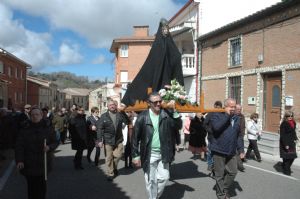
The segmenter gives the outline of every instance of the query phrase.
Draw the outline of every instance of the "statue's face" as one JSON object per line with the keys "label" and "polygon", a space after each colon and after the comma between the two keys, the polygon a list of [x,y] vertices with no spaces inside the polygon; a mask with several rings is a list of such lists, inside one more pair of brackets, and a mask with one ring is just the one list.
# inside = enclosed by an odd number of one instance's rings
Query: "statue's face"
{"label": "statue's face", "polygon": [[169,29],[168,25],[164,25],[162,28],[162,33],[165,38],[169,33]]}

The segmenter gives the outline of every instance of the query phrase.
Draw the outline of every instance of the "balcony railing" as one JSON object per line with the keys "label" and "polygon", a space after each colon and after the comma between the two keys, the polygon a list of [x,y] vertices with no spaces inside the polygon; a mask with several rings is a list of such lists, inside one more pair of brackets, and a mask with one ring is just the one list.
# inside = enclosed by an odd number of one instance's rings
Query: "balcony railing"
{"label": "balcony railing", "polygon": [[181,59],[182,61],[183,76],[197,75],[196,74],[196,69],[195,58],[194,54],[183,54]]}

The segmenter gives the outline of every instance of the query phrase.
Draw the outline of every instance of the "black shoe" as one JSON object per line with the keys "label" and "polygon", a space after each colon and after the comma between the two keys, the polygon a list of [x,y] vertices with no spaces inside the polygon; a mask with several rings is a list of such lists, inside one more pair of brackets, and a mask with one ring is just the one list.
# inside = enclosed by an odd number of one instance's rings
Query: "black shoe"
{"label": "black shoe", "polygon": [[261,159],[257,159],[257,162],[261,162],[262,160]]}
{"label": "black shoe", "polygon": [[288,176],[291,176],[291,172],[287,171],[283,171],[283,175],[284,174]]}
{"label": "black shoe", "polygon": [[92,162],[90,157],[87,157],[87,160],[90,164]]}
{"label": "black shoe", "polygon": [[242,172],[245,172],[245,168],[243,167],[238,167],[238,170]]}
{"label": "black shoe", "polygon": [[79,166],[76,165],[75,168],[77,170],[83,170],[84,169],[81,165]]}
{"label": "black shoe", "polygon": [[208,165],[207,170],[209,171],[213,171],[213,166],[212,165]]}
{"label": "black shoe", "polygon": [[114,176],[113,178],[113,176],[108,176],[107,179],[107,181],[113,181]]}
{"label": "black shoe", "polygon": [[114,177],[118,176],[119,174],[118,170],[116,168],[114,171]]}

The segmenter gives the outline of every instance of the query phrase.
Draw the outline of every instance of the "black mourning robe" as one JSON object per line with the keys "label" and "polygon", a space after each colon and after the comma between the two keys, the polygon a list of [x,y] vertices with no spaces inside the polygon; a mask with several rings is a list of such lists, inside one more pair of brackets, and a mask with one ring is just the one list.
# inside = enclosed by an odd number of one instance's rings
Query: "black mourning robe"
{"label": "black mourning robe", "polygon": [[127,106],[131,106],[135,104],[136,100],[141,101],[146,101],[148,97],[147,90],[150,86],[153,92],[157,92],[166,85],[171,85],[171,80],[176,79],[180,84],[180,85],[184,86],[183,74],[182,69],[181,59],[181,55],[170,34],[164,35],[162,32],[163,23],[161,21],[154,41],[154,42],[147,58],[141,69],[131,84],[129,84],[126,92],[121,102]]}

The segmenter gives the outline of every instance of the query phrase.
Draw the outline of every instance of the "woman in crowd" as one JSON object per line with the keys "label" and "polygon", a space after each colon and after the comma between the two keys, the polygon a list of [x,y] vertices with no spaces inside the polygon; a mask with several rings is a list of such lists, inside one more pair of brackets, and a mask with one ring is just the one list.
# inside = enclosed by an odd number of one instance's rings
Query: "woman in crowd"
{"label": "woman in crowd", "polygon": [[42,111],[38,108],[33,108],[30,113],[30,117],[31,119],[24,123],[21,129],[17,140],[15,153],[16,165],[20,172],[25,176],[27,183],[28,199],[44,199],[46,196],[46,192],[47,188],[45,176],[44,157],[46,152],[47,164],[47,173],[51,170],[52,166],[51,165],[53,157],[53,152],[58,145],[55,134],[54,130],[49,123],[42,118]]}
{"label": "woman in crowd", "polygon": [[189,149],[194,155],[194,159],[196,159],[196,155],[199,154],[200,154],[200,158],[201,160],[205,160],[206,146],[207,146],[206,143],[205,138],[207,134],[206,130],[204,129],[203,124],[204,118],[202,113],[197,113],[196,115],[191,121],[189,131],[190,129],[190,134]]}
{"label": "woman in crowd", "polygon": [[92,107],[91,110],[91,117],[90,115],[87,119],[87,124],[89,128],[87,136],[87,145],[88,143],[87,149],[88,147],[87,156],[88,162],[91,162],[91,157],[90,157],[93,150],[96,147],[95,159],[94,160],[95,166],[98,166],[100,154],[100,148],[98,145],[96,146],[97,135],[97,131],[96,124],[99,119],[99,108],[97,107]]}
{"label": "woman in crowd", "polygon": [[256,159],[258,162],[261,162],[261,158],[260,153],[258,149],[257,141],[260,137],[261,135],[261,131],[259,126],[257,122],[258,122],[258,114],[256,113],[252,113],[250,117],[250,121],[247,122],[247,135],[249,143],[248,148],[246,154],[246,159],[250,159],[250,155],[253,149]]}
{"label": "woman in crowd", "polygon": [[186,114],[186,118],[183,126],[184,139],[184,143],[183,145],[184,149],[188,149],[187,148],[186,146],[190,139],[190,130],[189,130],[192,117],[192,114],[188,114],[187,116]]}
{"label": "woman in crowd", "polygon": [[74,160],[74,166],[76,170],[84,169],[82,166],[82,160],[83,150],[87,149],[87,132],[88,128],[87,123],[85,117],[84,110],[82,107],[78,106],[77,114],[73,115],[75,116],[70,119],[70,124],[72,141],[71,145],[73,150],[76,150],[76,152],[73,162]]}
{"label": "woman in crowd", "polygon": [[297,136],[296,135],[296,123],[294,119],[294,115],[292,111],[287,111],[286,110],[284,119],[282,122],[280,126],[280,156],[283,160],[282,166],[283,172],[283,173],[287,175],[291,175],[291,166],[293,163],[295,158],[297,158],[296,147],[296,140],[298,140]]}

